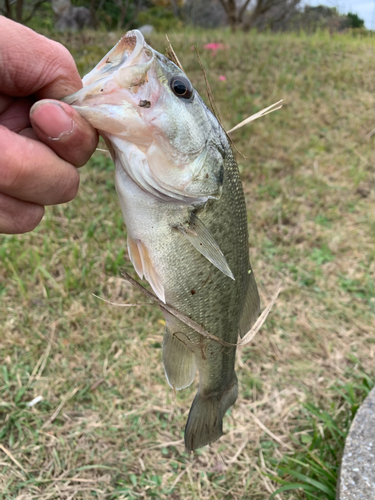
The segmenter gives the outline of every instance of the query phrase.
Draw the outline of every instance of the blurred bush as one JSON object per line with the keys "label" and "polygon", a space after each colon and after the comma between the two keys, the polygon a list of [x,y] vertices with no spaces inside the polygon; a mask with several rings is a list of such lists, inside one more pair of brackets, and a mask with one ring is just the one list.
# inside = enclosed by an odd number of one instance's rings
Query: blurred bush
{"label": "blurred bush", "polygon": [[[224,9],[223,5],[233,5],[238,11],[245,3],[234,3],[230,0],[197,0],[70,0],[73,7],[85,7],[90,10],[96,28],[107,30],[120,29],[124,31],[144,25],[152,25],[156,31],[163,33],[179,30],[186,24],[195,27],[212,28],[229,26],[230,13],[228,9]],[[259,31],[265,30],[313,33],[317,31],[328,30],[332,33],[345,31],[356,36],[372,36],[373,32],[365,28],[363,20],[356,14],[350,12],[345,15],[340,14],[336,8],[320,5],[315,7],[307,6],[300,8],[297,0],[285,0],[284,3],[277,0],[266,0],[271,7],[267,10],[259,11],[260,15],[254,16],[254,4],[250,2],[250,7],[241,14],[245,18],[254,18],[250,26]],[[50,0],[0,0],[0,13],[25,24],[38,31],[53,31],[56,20],[52,8]],[[241,16],[237,13],[236,19],[238,23],[235,27],[245,29],[245,25],[241,20]],[[285,4],[292,6],[285,11]]]}
{"label": "blurred bush", "polygon": [[364,28],[364,20],[363,20],[356,14],[349,12],[347,15],[348,23],[350,23],[350,27],[353,28]]}
{"label": "blurred bush", "polygon": [[208,0],[204,1],[198,0],[186,0],[183,10],[183,13],[186,24],[199,27],[208,28],[218,28],[227,24],[227,15],[222,5],[219,0]]}
{"label": "blurred bush", "polygon": [[346,31],[353,29],[364,29],[364,21],[355,14],[349,13],[346,15],[340,14],[336,8],[320,5],[315,7],[306,6],[302,9],[295,9],[290,16],[275,23],[267,22],[267,16],[264,16],[264,19],[260,18],[257,27],[258,29],[267,28],[273,31],[292,31],[296,32],[301,31],[312,33],[323,30],[328,30],[332,33]]}
{"label": "blurred bush", "polygon": [[141,11],[138,15],[136,21],[137,26],[147,25],[151,25],[159,32],[170,32],[183,27],[183,22],[181,18],[176,16],[172,9],[161,6],[155,5],[147,9]]}

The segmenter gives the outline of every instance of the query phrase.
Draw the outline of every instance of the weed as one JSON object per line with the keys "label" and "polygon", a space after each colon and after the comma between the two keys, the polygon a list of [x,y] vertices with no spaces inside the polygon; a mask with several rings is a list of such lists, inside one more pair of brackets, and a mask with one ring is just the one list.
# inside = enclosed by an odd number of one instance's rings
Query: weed
{"label": "weed", "polygon": [[302,429],[300,425],[295,430],[294,435],[299,437],[293,439],[297,449],[292,455],[286,455],[276,464],[274,460],[272,461],[277,468],[278,476],[268,475],[274,481],[283,485],[271,495],[270,500],[280,493],[288,491],[297,490],[304,493],[306,499],[336,500],[336,488],[342,453],[349,428],[360,404],[374,386],[374,382],[365,375],[359,373],[353,382],[334,385],[331,390],[332,398],[331,408],[327,411],[310,404],[304,404],[300,419],[304,424]]}

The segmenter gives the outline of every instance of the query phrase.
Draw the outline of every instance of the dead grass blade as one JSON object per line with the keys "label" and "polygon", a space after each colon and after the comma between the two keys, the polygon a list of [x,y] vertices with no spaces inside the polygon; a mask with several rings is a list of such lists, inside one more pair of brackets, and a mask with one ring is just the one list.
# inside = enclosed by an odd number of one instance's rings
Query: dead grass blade
{"label": "dead grass blade", "polygon": [[110,156],[110,151],[107,149],[100,148],[96,148],[95,152],[96,151],[97,151],[109,154]]}
{"label": "dead grass blade", "polygon": [[227,130],[227,134],[228,134],[234,131],[255,120],[268,114],[278,110],[282,108],[282,106],[280,103],[284,100],[282,99],[277,102],[266,108],[250,116],[228,131]]}
{"label": "dead grass blade", "polygon": [[93,296],[98,299],[104,302],[114,306],[121,307],[131,307],[147,305],[153,305],[150,303],[136,303],[132,304],[122,303],[118,303],[112,302],[106,299],[100,297],[93,293],[92,294]]}
{"label": "dead grass blade", "polygon": [[0,448],[10,459],[10,460],[26,474],[26,471],[22,466],[14,457],[9,450],[8,450],[1,444],[0,443]]}
{"label": "dead grass blade", "polygon": [[[261,470],[257,465],[258,464],[254,464],[254,466],[262,480],[266,489],[268,492],[268,493],[272,494],[276,491],[273,487],[270,481],[267,476],[264,475]],[[281,495],[276,494],[275,497],[278,500],[282,500],[280,496]]]}
{"label": "dead grass blade", "polygon": [[[225,131],[224,127],[223,127],[220,115],[216,106],[215,100],[208,81],[207,76],[198,50],[194,45],[194,49],[196,52],[198,60],[200,66],[204,77],[206,88],[208,98],[210,103],[211,109],[216,118],[223,129]],[[229,141],[234,149],[246,160],[246,156],[242,152],[238,150],[231,138],[227,135]]]}
{"label": "dead grass blade", "polygon": [[222,122],[218,111],[212,91],[207,78],[206,72],[203,65],[198,49],[194,45],[194,49],[197,55],[198,61],[202,71],[204,77],[206,88],[207,95],[209,100],[212,111],[222,127]]}
{"label": "dead grass blade", "polygon": [[227,460],[226,463],[228,465],[236,463],[238,458],[247,445],[250,439],[250,437],[245,438],[237,450],[235,454],[232,458]]}
{"label": "dead grass blade", "polygon": [[280,284],[270,303],[262,313],[252,328],[243,338],[240,343],[229,343],[208,332],[200,325],[187,316],[171,306],[163,302],[151,292],[150,292],[128,274],[124,271],[120,271],[125,280],[129,282],[147,297],[158,304],[161,309],[168,312],[200,334],[205,337],[215,341],[222,345],[227,347],[244,346],[248,345],[253,339],[265,321],[275,302],[280,292],[281,287]]}
{"label": "dead grass blade", "polygon": [[178,474],[176,478],[172,484],[170,489],[171,493],[175,487],[186,472],[187,474],[188,470],[190,470],[193,464],[193,462],[191,462],[186,468],[182,469],[182,471]]}
{"label": "dead grass blade", "polygon": [[166,49],[166,56],[173,62],[185,73],[185,72],[182,65],[177,56],[172,46],[169,38],[168,35],[165,35],[168,43],[168,45]]}
{"label": "dead grass blade", "polygon": [[242,339],[237,345],[243,347],[247,345],[251,342],[262,326],[275,303],[277,299],[281,289],[281,284],[279,284],[276,291],[273,296],[270,303],[268,305],[263,311],[259,317],[256,322],[250,330]]}
{"label": "dead grass blade", "polygon": [[32,372],[30,376],[29,380],[26,387],[30,387],[34,379],[34,378],[39,377],[41,376],[43,372],[49,356],[53,341],[54,341],[55,332],[58,321],[57,321],[52,324],[51,333],[51,335],[46,349],[45,351],[39,359]]}
{"label": "dead grass blade", "polygon": [[41,429],[43,429],[53,422],[57,417],[65,404],[70,399],[78,392],[79,388],[80,387],[76,387],[69,393],[64,397],[55,411],[51,417],[42,425]]}
{"label": "dead grass blade", "polygon": [[289,444],[283,442],[280,438],[271,432],[252,412],[248,412],[253,419],[256,424],[274,440],[282,446],[290,450],[293,450],[293,446],[292,448]]}
{"label": "dead grass blade", "polygon": [[159,443],[155,445],[149,446],[146,451],[148,450],[162,448],[172,446],[178,446],[184,443],[184,439],[179,439],[179,440],[167,442]]}

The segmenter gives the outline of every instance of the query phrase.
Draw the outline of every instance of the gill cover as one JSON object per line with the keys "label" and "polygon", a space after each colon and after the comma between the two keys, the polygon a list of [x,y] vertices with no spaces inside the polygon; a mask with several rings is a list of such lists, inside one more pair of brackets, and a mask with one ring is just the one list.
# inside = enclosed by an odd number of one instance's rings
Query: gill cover
{"label": "gill cover", "polygon": [[[153,197],[172,203],[187,204],[203,203],[210,198],[220,197],[223,172],[223,157],[216,145],[212,124],[207,110],[186,76],[174,63],[148,46],[140,32],[133,30],[125,34],[112,50],[83,79],[84,88],[63,100],[75,107],[102,135],[109,146],[118,171],[123,170],[136,184]],[[122,176],[117,175],[117,184],[122,183]]]}

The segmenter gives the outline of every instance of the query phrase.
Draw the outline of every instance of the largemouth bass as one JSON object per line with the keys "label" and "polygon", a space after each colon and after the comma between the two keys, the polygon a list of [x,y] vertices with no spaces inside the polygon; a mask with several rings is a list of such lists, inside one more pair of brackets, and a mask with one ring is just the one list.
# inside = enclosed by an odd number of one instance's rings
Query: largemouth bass
{"label": "largemouth bass", "polygon": [[[259,297],[249,258],[246,205],[238,169],[227,137],[216,118],[206,106],[182,70],[170,60],[150,47],[139,31],[135,30],[125,34],[114,48],[83,79],[84,88],[64,100],[71,104],[98,130],[105,140],[116,166],[116,187],[128,233],[127,244],[129,256],[139,277],[146,279],[159,299],[188,316],[212,334],[234,345],[238,337],[248,331],[259,315]],[[190,385],[199,369],[199,389],[191,407],[185,431],[185,447],[190,451],[216,441],[222,435],[223,417],[228,408],[237,400],[238,386],[235,371],[235,347],[224,347],[217,342],[204,337],[164,310],[166,329],[163,344],[163,360],[166,377],[171,387],[178,390]]]}

